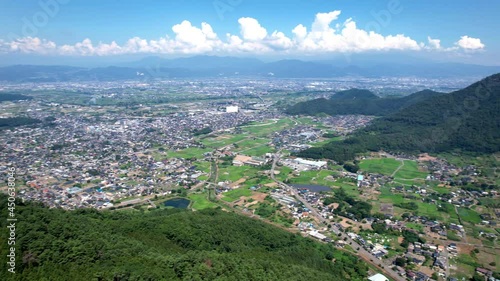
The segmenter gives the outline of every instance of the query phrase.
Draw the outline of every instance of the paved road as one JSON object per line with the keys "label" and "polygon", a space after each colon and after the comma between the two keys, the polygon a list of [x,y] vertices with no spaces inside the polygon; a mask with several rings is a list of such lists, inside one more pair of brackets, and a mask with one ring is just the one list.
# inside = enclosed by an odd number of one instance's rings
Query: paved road
{"label": "paved road", "polygon": [[[358,256],[365,260],[367,262],[375,266],[385,273],[389,277],[395,280],[401,281],[405,281],[406,279],[393,270],[387,265],[383,261],[376,258],[362,247],[355,241],[345,234],[338,228],[332,223],[331,232],[341,233],[341,238],[345,240],[356,252]],[[279,154],[281,150],[274,154],[273,161],[271,171],[271,178],[281,187],[293,193],[293,194],[297,194],[296,190],[292,187],[276,179],[274,173],[277,161],[279,160]],[[330,225],[331,223],[320,215],[318,211],[312,206],[303,198],[299,194],[295,197],[304,204],[317,219],[326,224]],[[385,268],[381,268],[382,265]]]}

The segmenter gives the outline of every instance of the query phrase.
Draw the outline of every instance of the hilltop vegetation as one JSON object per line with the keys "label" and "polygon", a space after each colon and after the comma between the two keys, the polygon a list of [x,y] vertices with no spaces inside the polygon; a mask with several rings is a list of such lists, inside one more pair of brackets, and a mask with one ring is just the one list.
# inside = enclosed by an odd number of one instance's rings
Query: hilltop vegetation
{"label": "hilltop vegetation", "polygon": [[290,107],[285,111],[289,114],[297,114],[316,115],[321,113],[325,113],[331,115],[345,115],[356,114],[382,116],[390,114],[431,97],[443,95],[443,93],[436,92],[429,90],[420,91],[411,95],[399,98],[380,98],[368,90],[354,89],[342,91],[332,95],[329,99],[321,98],[298,103]]}
{"label": "hilltop vegetation", "polygon": [[[92,209],[83,209],[75,211],[66,211],[59,209],[48,209],[33,203],[22,204],[19,200],[16,207],[16,273],[3,280],[201,280],[366,280],[367,266],[357,258],[334,249],[331,244],[322,244],[285,231],[262,222],[227,212],[211,209],[194,212],[182,210],[160,209],[148,212],[130,211],[99,211]],[[0,251],[2,258],[1,272],[7,274],[6,261],[7,249],[3,246]],[[7,198],[2,194],[0,201],[2,217],[7,217]],[[8,232],[2,230],[0,240],[6,241]],[[6,230],[6,220],[2,220],[1,227]]]}
{"label": "hilltop vegetation", "polygon": [[434,96],[409,106],[393,114],[374,120],[372,124],[354,134],[342,142],[333,142],[321,147],[311,148],[300,153],[301,157],[320,158],[327,158],[342,162],[352,159],[359,153],[382,150],[411,153],[427,152],[436,153],[457,151],[475,154],[488,154],[500,151],[500,89],[500,73],[489,77],[466,88],[449,94]]}

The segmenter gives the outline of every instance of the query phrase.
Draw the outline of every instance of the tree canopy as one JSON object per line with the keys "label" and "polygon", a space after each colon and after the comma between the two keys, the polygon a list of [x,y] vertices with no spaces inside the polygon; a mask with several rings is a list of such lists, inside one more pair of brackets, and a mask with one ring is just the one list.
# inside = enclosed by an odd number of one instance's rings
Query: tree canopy
{"label": "tree canopy", "polygon": [[356,132],[342,142],[333,142],[321,147],[314,147],[301,152],[298,156],[313,158],[327,158],[342,162],[353,159],[357,154],[366,152],[383,150],[395,152],[415,153],[426,152],[435,153],[459,151],[477,154],[488,154],[500,151],[500,88],[500,73],[489,77],[466,88],[449,94],[434,96],[409,106],[395,113],[374,120],[371,125]]}
{"label": "tree canopy", "polygon": [[[190,280],[365,280],[368,266],[354,256],[338,251],[330,244],[323,244],[259,221],[221,210],[205,210],[193,212],[185,210],[156,209],[148,212],[130,211],[98,211],[94,209],[83,209],[72,211],[49,209],[35,203],[23,203],[18,200],[15,212],[18,220],[16,224],[16,273],[3,280]],[[2,258],[1,271],[7,274],[6,247],[1,247],[0,252]],[[7,199],[1,194],[0,201],[2,217],[7,217]],[[1,231],[0,240],[6,241],[8,231]],[[6,220],[2,220],[1,227],[6,228]]]}

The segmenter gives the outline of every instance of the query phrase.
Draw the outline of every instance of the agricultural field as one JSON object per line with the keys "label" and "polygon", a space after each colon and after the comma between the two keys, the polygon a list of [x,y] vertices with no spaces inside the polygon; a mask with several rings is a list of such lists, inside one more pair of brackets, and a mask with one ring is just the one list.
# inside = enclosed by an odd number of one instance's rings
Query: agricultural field
{"label": "agricultural field", "polygon": [[355,182],[348,178],[340,178],[333,183],[332,187],[335,188],[343,188],[345,192],[349,195],[354,197],[355,198],[359,199],[360,195],[360,194],[357,187]]}
{"label": "agricultural field", "polygon": [[299,124],[306,125],[323,125],[318,122],[314,121],[312,118],[308,117],[298,117],[300,118],[296,118],[296,120]]}
{"label": "agricultural field", "polygon": [[254,167],[242,166],[241,167],[235,166],[227,166],[229,167],[219,168],[217,181],[229,181],[234,182],[244,177],[251,177],[256,176],[260,169]]}
{"label": "agricultural field", "polygon": [[250,148],[258,147],[266,145],[270,142],[270,139],[262,138],[248,138],[244,140],[243,140],[238,143],[237,142],[238,148],[234,150],[244,153],[243,152],[252,149]]}
{"label": "agricultural field", "polygon": [[479,224],[482,221],[478,213],[473,210],[465,208],[458,208],[458,213],[462,221],[471,223],[475,224]]}
{"label": "agricultural field", "polygon": [[249,149],[240,151],[242,153],[249,156],[256,156],[261,157],[265,155],[267,153],[271,153],[275,152],[275,149],[266,144],[258,146],[254,147],[253,147]]}
{"label": "agricultural field", "polygon": [[212,150],[213,149],[205,148],[192,147],[181,150],[175,151],[168,151],[167,154],[168,158],[182,158],[186,159],[193,158],[201,159],[205,156],[202,155],[207,152],[211,152]]}
{"label": "agricultural field", "polygon": [[248,136],[241,134],[237,134],[239,135],[222,135],[215,137],[207,137],[202,139],[201,142],[202,143],[207,147],[216,149],[219,148],[235,143],[237,143],[247,138]]}
{"label": "agricultural field", "polygon": [[407,228],[413,229],[417,231],[422,232],[424,231],[424,226],[422,224],[418,223],[415,223],[409,222],[405,224]]}
{"label": "agricultural field", "polygon": [[401,167],[401,161],[396,160],[392,158],[379,158],[375,159],[367,159],[361,160],[360,164],[359,165],[361,170],[367,172],[372,173],[376,173],[386,175],[391,175],[400,165]]}
{"label": "agricultural field", "polygon": [[271,120],[265,121],[261,123],[254,123],[250,125],[242,126],[241,127],[244,131],[258,137],[263,137],[268,136],[273,133],[293,126],[295,122],[289,118],[277,120]]}
{"label": "agricultural field", "polygon": [[222,194],[223,195],[222,200],[226,201],[227,202],[231,202],[235,201],[239,199],[243,196],[247,197],[252,195],[252,191],[250,189],[246,188],[236,188],[238,189],[231,190]]}
{"label": "agricultural field", "polygon": [[340,141],[344,139],[344,137],[340,136],[337,137],[324,139],[319,139],[321,140],[316,142],[310,143],[311,146],[316,147],[320,147],[325,145],[331,142],[338,141]]}
{"label": "agricultural field", "polygon": [[193,163],[196,167],[196,169],[208,174],[208,172],[209,174],[211,169],[210,166],[210,162],[206,161],[197,161]]}
{"label": "agricultural field", "polygon": [[334,183],[332,176],[336,176],[337,174],[338,173],[328,170],[322,170],[316,171],[310,170],[312,171],[302,171],[299,175],[294,177],[290,177],[290,183],[301,184],[313,184],[325,186],[330,186],[328,187],[334,186],[335,181]]}
{"label": "agricultural field", "polygon": [[192,193],[188,195],[188,200],[189,198],[192,202],[190,206],[192,209],[199,210],[209,208],[214,208],[218,206],[218,205],[212,202],[207,199],[207,194],[203,193]]}
{"label": "agricultural field", "polygon": [[395,173],[394,177],[397,179],[411,179],[409,180],[418,179],[425,179],[428,174],[428,173],[419,170],[418,163],[414,161],[410,160],[404,160],[404,165]]}

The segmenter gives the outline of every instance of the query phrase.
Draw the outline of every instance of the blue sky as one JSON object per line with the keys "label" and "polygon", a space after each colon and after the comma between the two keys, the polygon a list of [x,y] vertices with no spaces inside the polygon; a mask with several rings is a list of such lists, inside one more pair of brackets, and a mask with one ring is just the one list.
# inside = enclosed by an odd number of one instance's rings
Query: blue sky
{"label": "blue sky", "polygon": [[500,26],[500,1],[435,1],[385,0],[381,1],[327,0],[289,0],[285,1],[239,0],[116,1],[74,0],[52,0],[30,1],[4,0],[0,2],[0,56],[12,55],[17,58],[38,56],[45,57],[98,57],[150,55],[183,56],[202,54],[267,57],[320,57],[347,53],[402,52],[439,60],[500,65],[500,38],[498,30]]}

